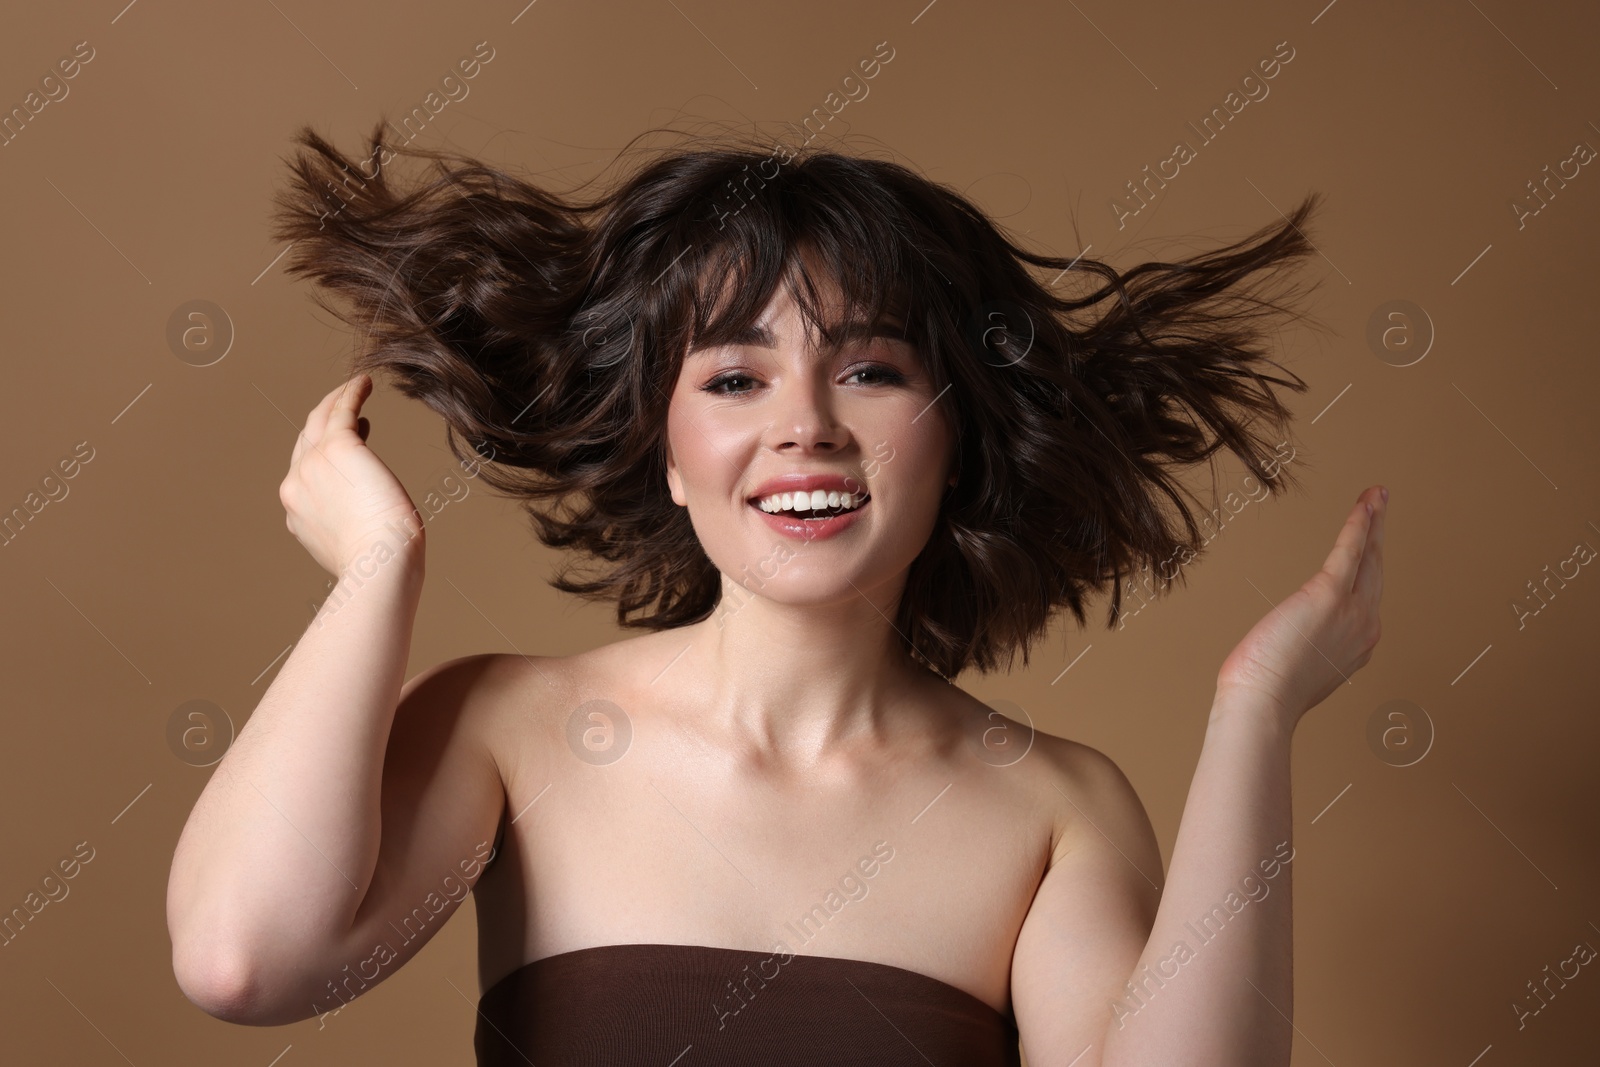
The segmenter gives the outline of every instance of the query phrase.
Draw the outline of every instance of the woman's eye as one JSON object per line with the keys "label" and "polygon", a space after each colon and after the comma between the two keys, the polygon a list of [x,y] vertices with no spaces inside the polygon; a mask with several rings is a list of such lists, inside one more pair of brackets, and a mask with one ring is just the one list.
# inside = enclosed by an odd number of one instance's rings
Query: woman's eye
{"label": "woman's eye", "polygon": [[740,393],[748,391],[744,389],[726,390],[724,386],[736,382],[747,382],[751,380],[746,376],[741,374],[728,374],[719,376],[702,387],[704,391],[721,395],[730,395],[730,393]]}
{"label": "woman's eye", "polygon": [[881,382],[887,384],[893,384],[904,381],[904,376],[897,371],[889,367],[877,365],[873,365],[858,369],[851,374],[851,378],[864,374],[875,376]]}

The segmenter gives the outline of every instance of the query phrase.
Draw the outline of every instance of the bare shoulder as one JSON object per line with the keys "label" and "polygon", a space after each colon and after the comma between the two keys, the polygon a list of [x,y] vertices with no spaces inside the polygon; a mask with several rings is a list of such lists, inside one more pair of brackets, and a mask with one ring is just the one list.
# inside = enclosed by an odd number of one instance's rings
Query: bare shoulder
{"label": "bare shoulder", "polygon": [[981,718],[970,728],[984,731],[977,748],[984,761],[1017,768],[1017,781],[1035,801],[1055,813],[1049,864],[1053,866],[1071,852],[1100,851],[1137,871],[1141,883],[1152,890],[1163,883],[1163,864],[1158,844],[1145,807],[1129,778],[1109,755],[1090,745],[1041,730],[1023,714],[1021,721],[1004,713],[1006,704],[996,709],[966,694],[971,706],[965,714]]}
{"label": "bare shoulder", "polygon": [[448,732],[486,752],[498,771],[502,786],[509,789],[526,765],[528,754],[545,750],[537,740],[548,731],[552,709],[560,702],[551,695],[567,688],[574,673],[569,657],[528,656],[514,653],[479,653],[449,659],[430,666],[409,679],[402,688],[399,714],[449,720]]}
{"label": "bare shoulder", "polygon": [[548,756],[575,742],[569,734],[576,728],[581,738],[597,721],[606,720],[609,700],[615,708],[635,668],[652,657],[671,653],[660,646],[659,633],[624,639],[569,655],[540,656],[515,653],[486,653],[452,661],[452,670],[471,676],[477,710],[474,726],[493,755],[509,794],[520,795],[515,783],[524,775],[531,775],[530,780],[547,781],[554,766]]}
{"label": "bare shoulder", "polygon": [[1066,853],[1087,843],[1109,844],[1125,855],[1131,863],[1158,884],[1163,881],[1160,851],[1144,804],[1122,768],[1107,754],[1087,744],[1039,731],[1035,740],[1039,758],[1036,769],[1059,801],[1056,837],[1052,850],[1052,865]]}
{"label": "bare shoulder", "polygon": [[430,705],[437,706],[447,701],[464,718],[486,727],[505,716],[540,705],[539,698],[545,690],[557,687],[571,677],[570,657],[531,656],[509,653],[478,653],[443,661],[420,672],[407,681],[402,691],[402,699],[416,695]]}

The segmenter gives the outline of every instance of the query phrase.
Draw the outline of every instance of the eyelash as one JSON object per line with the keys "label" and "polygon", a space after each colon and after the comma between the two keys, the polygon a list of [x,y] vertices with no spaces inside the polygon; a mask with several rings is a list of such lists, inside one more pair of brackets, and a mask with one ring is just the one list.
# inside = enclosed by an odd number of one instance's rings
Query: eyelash
{"label": "eyelash", "polygon": [[[753,376],[740,372],[729,372],[718,376],[701,387],[702,391],[723,396],[739,395],[750,390],[726,392],[721,387],[731,381],[750,380]],[[902,383],[907,379],[900,372],[888,366],[873,364],[855,369],[850,377],[864,373],[876,373],[882,378],[884,384],[893,385]]]}

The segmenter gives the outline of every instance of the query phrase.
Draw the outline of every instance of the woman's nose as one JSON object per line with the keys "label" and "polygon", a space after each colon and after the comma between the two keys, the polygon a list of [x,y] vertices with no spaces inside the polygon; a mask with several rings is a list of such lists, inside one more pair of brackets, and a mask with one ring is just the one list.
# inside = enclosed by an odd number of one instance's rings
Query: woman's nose
{"label": "woman's nose", "polygon": [[793,376],[779,389],[771,432],[776,448],[792,448],[834,450],[842,445],[846,432],[838,420],[828,382],[809,375]]}

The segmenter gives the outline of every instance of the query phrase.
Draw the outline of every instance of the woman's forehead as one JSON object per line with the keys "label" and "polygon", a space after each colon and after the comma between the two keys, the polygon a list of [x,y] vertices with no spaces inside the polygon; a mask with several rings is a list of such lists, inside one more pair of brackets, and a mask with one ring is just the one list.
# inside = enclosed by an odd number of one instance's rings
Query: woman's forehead
{"label": "woman's forehead", "polygon": [[810,342],[836,347],[882,335],[891,339],[907,339],[909,296],[897,291],[880,292],[875,302],[871,294],[847,292],[832,274],[812,269],[810,292],[800,292],[805,283],[794,275],[779,280],[762,308],[744,306],[735,312],[738,280],[724,274],[716,295],[688,349],[690,353],[709,347],[736,345],[772,348],[788,327],[805,334]]}

